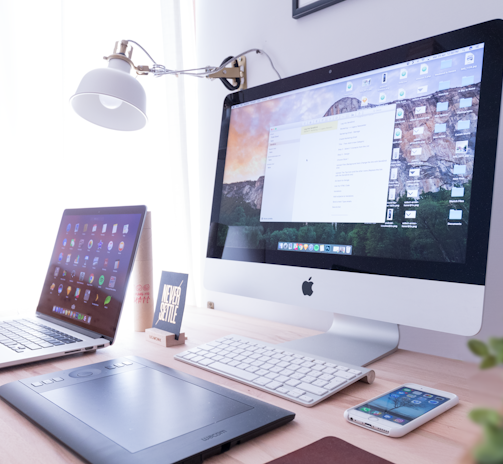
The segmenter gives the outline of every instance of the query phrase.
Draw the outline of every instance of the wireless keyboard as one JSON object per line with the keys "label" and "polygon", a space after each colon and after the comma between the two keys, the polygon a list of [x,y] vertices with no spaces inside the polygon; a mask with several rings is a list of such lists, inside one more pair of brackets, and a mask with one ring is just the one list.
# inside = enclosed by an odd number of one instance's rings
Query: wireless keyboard
{"label": "wireless keyboard", "polygon": [[298,351],[281,349],[281,345],[275,345],[236,335],[230,335],[175,355],[175,359],[240,382],[308,407],[316,404],[359,380],[373,383],[375,376],[374,371],[366,368],[327,358],[309,355]]}

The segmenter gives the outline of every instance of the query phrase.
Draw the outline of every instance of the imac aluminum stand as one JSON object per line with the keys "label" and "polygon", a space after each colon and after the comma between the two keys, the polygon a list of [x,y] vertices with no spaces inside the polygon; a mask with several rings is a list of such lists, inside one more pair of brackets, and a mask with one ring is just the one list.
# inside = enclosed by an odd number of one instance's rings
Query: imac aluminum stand
{"label": "imac aluminum stand", "polygon": [[359,366],[366,366],[396,351],[399,343],[399,330],[397,324],[389,323],[343,315],[334,314],[334,320],[329,330],[325,333],[283,343],[277,346],[287,349],[297,350],[313,354],[315,356],[321,356],[347,362]]}

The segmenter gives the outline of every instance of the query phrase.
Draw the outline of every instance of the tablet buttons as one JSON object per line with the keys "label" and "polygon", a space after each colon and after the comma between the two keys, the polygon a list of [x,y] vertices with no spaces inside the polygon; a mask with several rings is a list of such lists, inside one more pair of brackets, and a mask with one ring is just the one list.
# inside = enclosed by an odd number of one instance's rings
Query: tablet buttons
{"label": "tablet buttons", "polygon": [[39,382],[33,382],[31,385],[35,387],[38,387],[43,386],[43,383]]}
{"label": "tablet buttons", "polygon": [[99,374],[101,373],[101,370],[97,369],[81,368],[83,369],[76,370],[70,373],[69,376],[73,378],[84,378]]}

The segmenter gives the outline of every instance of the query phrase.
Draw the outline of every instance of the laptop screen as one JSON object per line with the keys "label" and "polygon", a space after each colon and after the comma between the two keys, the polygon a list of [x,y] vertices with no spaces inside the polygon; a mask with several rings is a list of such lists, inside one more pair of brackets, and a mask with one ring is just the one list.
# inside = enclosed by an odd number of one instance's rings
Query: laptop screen
{"label": "laptop screen", "polygon": [[58,231],[55,245],[37,309],[38,312],[109,337],[114,337],[118,324],[146,210],[145,206],[139,206],[65,211]]}

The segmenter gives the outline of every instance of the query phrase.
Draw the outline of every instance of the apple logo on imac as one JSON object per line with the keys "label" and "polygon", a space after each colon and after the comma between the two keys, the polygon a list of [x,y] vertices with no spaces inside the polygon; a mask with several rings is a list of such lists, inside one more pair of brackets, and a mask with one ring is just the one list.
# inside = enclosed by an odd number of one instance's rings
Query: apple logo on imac
{"label": "apple logo on imac", "polygon": [[313,293],[313,288],[312,290],[313,282],[311,282],[311,276],[308,281],[304,281],[302,285],[302,291],[304,295],[311,296]]}

